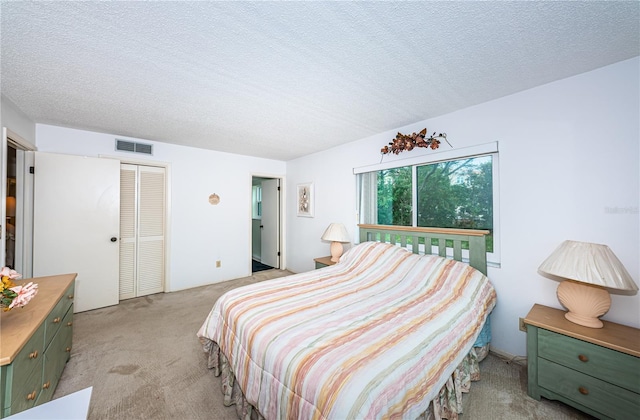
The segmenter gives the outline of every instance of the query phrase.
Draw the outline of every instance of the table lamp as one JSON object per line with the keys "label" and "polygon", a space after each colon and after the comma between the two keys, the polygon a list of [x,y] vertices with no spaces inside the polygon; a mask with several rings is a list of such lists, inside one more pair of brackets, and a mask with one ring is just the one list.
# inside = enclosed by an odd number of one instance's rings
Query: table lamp
{"label": "table lamp", "polygon": [[566,240],[539,266],[539,272],[563,278],[557,290],[558,299],[568,311],[564,317],[573,323],[592,328],[603,328],[603,322],[597,318],[603,315],[610,309],[611,299],[607,289],[637,291],[638,287],[625,268],[609,247],[605,245]]}
{"label": "table lamp", "polygon": [[332,241],[330,246],[331,258],[331,262],[338,262],[343,252],[343,247],[342,243],[346,243],[350,242],[349,236],[347,231],[344,225],[340,223],[331,223],[325,231],[321,238],[323,240]]}

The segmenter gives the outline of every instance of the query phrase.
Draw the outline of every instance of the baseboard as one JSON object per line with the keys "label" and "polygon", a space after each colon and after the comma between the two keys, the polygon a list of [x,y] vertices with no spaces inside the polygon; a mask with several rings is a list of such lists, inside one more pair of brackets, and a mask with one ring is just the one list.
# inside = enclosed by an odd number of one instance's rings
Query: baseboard
{"label": "baseboard", "polygon": [[527,365],[527,360],[526,356],[517,356],[490,346],[489,351],[497,357],[509,363],[515,363],[521,365]]}

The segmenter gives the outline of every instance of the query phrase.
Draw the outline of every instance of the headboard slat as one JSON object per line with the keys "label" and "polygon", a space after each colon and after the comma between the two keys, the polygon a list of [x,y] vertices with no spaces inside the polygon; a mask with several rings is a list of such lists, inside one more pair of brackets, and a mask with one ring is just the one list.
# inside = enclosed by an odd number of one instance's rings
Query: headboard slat
{"label": "headboard slat", "polygon": [[446,240],[444,237],[440,237],[439,239],[438,237],[438,255],[442,257],[446,257]]}
{"label": "headboard slat", "polygon": [[420,244],[420,240],[419,236],[415,235],[411,237],[412,239],[412,251],[414,254],[418,254],[419,252]]}
{"label": "headboard slat", "polygon": [[461,261],[462,259],[462,240],[457,240],[457,239],[453,241],[453,258],[456,260]]}
{"label": "headboard slat", "polygon": [[[486,236],[491,232],[487,230],[476,230],[433,228],[398,226],[359,224],[360,235],[359,233],[360,242],[373,241],[391,243],[406,248],[410,246],[413,253],[420,254],[432,254],[432,241],[437,239],[437,254],[444,257],[450,257],[459,261],[463,261],[463,242],[468,244],[469,265],[487,275]],[[421,251],[420,239],[425,241]],[[447,240],[454,245],[447,248]],[[450,255],[446,255],[448,249],[452,250]]]}

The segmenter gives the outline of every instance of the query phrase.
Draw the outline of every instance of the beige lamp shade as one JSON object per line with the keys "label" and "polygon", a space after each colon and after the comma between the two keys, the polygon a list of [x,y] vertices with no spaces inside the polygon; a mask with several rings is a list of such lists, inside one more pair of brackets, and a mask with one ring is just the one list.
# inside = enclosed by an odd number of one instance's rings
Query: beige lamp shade
{"label": "beige lamp shade", "polygon": [[330,251],[332,256],[331,261],[338,262],[343,252],[343,247],[342,243],[346,243],[350,242],[349,235],[344,225],[340,223],[331,223],[327,229],[326,229],[321,238],[322,240],[331,241]]}
{"label": "beige lamp shade", "polygon": [[566,240],[538,267],[541,272],[568,279],[613,289],[637,291],[638,287],[626,269],[609,247],[605,245]]}
{"label": "beige lamp shade", "polygon": [[606,313],[610,309],[611,300],[607,288],[633,291],[637,291],[638,287],[626,269],[607,245],[566,240],[539,266],[539,272],[567,279],[560,284],[557,291],[558,299],[569,311],[565,316],[568,320],[581,325],[599,329],[604,325],[598,318]]}

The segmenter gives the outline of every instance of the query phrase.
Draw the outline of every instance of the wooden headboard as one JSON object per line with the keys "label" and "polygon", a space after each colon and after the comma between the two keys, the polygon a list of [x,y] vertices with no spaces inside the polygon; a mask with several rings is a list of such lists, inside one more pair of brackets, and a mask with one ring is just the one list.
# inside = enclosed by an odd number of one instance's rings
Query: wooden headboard
{"label": "wooden headboard", "polygon": [[[363,224],[359,224],[360,243],[370,241],[391,243],[409,249],[416,254],[433,254],[445,257],[449,256],[458,261],[463,261],[463,242],[468,243],[469,256],[468,261],[469,265],[487,275],[486,236],[491,232],[487,230],[477,230],[395,226]],[[432,251],[435,246],[437,252]]]}

